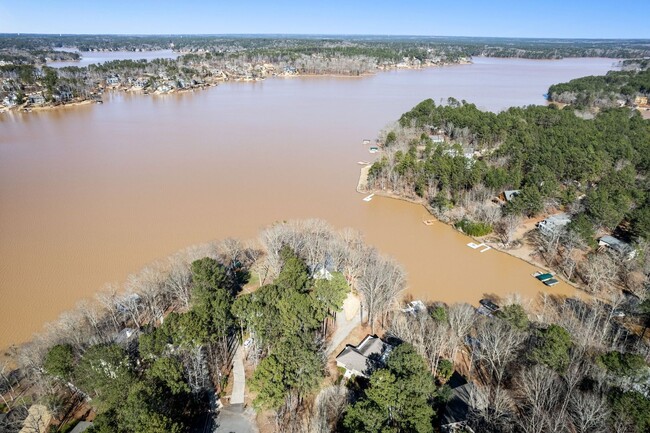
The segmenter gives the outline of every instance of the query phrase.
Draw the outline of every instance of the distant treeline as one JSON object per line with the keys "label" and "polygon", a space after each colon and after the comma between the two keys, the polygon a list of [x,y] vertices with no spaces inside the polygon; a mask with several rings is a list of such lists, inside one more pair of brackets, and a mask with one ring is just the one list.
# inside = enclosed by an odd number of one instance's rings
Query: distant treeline
{"label": "distant treeline", "polygon": [[236,52],[254,50],[314,49],[323,50],[334,47],[352,47],[359,49],[354,54],[372,55],[375,49],[388,49],[392,54],[411,49],[433,51],[444,56],[475,56],[516,57],[540,59],[553,59],[567,57],[599,57],[626,58],[650,56],[650,50],[646,40],[583,40],[445,37],[368,36],[248,35],[229,36],[219,35],[160,35],[138,36],[103,35],[15,35],[5,34],[0,36],[0,51],[12,50],[50,50],[63,47],[75,47],[82,51],[100,50],[119,51],[159,50],[172,48],[182,52],[202,51],[223,52]]}

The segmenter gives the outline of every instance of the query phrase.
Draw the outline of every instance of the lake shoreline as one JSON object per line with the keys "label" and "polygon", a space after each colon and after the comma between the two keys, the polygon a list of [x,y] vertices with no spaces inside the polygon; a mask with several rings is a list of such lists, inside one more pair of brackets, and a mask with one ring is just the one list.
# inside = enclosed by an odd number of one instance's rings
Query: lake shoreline
{"label": "lake shoreline", "polygon": [[216,78],[208,82],[202,83],[185,88],[174,88],[167,91],[156,89],[141,88],[133,86],[119,85],[100,87],[97,93],[92,94],[88,97],[69,102],[59,103],[47,102],[43,104],[31,104],[27,102],[19,105],[9,106],[0,105],[0,114],[8,112],[25,112],[51,110],[65,107],[78,106],[93,103],[103,103],[101,96],[105,91],[136,92],[145,95],[162,95],[192,92],[198,90],[202,91],[229,82],[258,82],[275,78],[283,79],[302,78],[357,78],[362,79],[386,72],[402,70],[422,70],[461,65],[471,65],[472,61],[461,60],[453,63],[430,64],[418,66],[384,66],[373,71],[356,74],[314,73],[277,74],[266,77],[236,77]]}
{"label": "lake shoreline", "polygon": [[[577,290],[583,291],[583,289],[577,284],[568,280],[562,275],[555,270],[540,262],[523,254],[517,254],[517,249],[510,249],[504,248],[497,242],[490,242],[489,234],[483,237],[478,237],[472,236],[456,228],[453,221],[444,221],[435,216],[432,210],[423,199],[408,198],[393,192],[377,189],[371,189],[367,188],[369,171],[372,164],[370,164],[361,168],[356,191],[362,194],[369,194],[395,200],[403,201],[412,204],[422,206],[431,217],[436,221],[448,226],[454,230],[470,238],[479,243],[483,243],[495,250],[520,260],[528,264],[549,272],[554,272],[554,277],[560,279],[568,285]],[[524,227],[523,223],[518,229]]]}

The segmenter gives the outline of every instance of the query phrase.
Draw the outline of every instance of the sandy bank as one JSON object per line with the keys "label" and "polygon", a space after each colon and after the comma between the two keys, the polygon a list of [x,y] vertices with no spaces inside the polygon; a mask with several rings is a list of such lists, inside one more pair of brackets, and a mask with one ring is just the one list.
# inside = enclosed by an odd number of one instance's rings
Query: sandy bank
{"label": "sandy bank", "polygon": [[373,164],[367,164],[362,167],[360,171],[360,176],[358,182],[357,188],[357,192],[361,193],[365,192],[367,188],[369,172],[372,165]]}
{"label": "sandy bank", "polygon": [[36,112],[51,111],[57,109],[67,108],[81,106],[96,103],[92,100],[83,100],[81,101],[74,101],[61,104],[51,105],[34,105],[30,106],[22,105],[9,108],[5,107],[4,108],[0,108],[0,112],[20,111],[21,112]]}

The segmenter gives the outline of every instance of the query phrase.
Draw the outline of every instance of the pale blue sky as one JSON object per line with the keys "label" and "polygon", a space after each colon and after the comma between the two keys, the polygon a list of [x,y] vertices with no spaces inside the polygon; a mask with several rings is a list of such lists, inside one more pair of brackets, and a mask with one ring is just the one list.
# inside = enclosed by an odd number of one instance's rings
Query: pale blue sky
{"label": "pale blue sky", "polygon": [[650,15],[650,0],[389,0],[306,0],[302,1],[276,0],[271,1],[251,0],[209,1],[189,0],[181,1],[149,0],[0,0],[0,33],[93,33],[116,34],[226,34],[231,33],[342,34],[538,37],[583,38],[650,38],[648,19]]}

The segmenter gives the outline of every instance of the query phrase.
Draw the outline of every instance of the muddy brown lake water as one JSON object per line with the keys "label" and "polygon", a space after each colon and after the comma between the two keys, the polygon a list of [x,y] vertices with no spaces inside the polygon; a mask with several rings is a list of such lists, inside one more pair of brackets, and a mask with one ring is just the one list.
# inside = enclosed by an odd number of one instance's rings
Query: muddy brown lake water
{"label": "muddy brown lake water", "polygon": [[[359,173],[358,161],[372,158],[361,143],[423,99],[453,97],[474,102],[481,108],[497,111],[513,105],[544,104],[543,94],[550,84],[589,74],[602,74],[612,67],[611,59],[573,59],[558,61],[539,61],[478,58],[474,64],[433,69],[393,71],[362,78],[311,78],[271,79],[256,83],[229,83],[201,92],[161,96],[114,94],[106,96],[106,103],[50,111],[0,114],[0,347],[22,342],[81,299],[91,296],[107,282],[120,282],[147,263],[193,244],[226,237],[251,238],[274,221],[298,218],[324,218],[337,228],[352,227],[361,230],[371,244],[400,261],[408,271],[409,293],[420,299],[475,302],[485,293],[533,295],[544,287],[530,276],[535,268],[515,258],[493,250],[482,253],[465,246],[471,240],[443,224],[424,225],[425,210],[420,206],[381,197],[365,203],[355,189]],[[571,293],[571,288],[563,283],[551,289],[554,293]]]}
{"label": "muddy brown lake water", "polygon": [[79,53],[81,57],[79,61],[52,61],[48,62],[48,66],[56,68],[60,68],[72,66],[81,67],[85,67],[91,64],[99,64],[115,60],[151,60],[159,58],[172,59],[177,58],[180,54],[170,50],[142,51],[96,51],[92,52],[84,51],[79,51],[74,48],[61,48],[56,51],[67,51]]}

